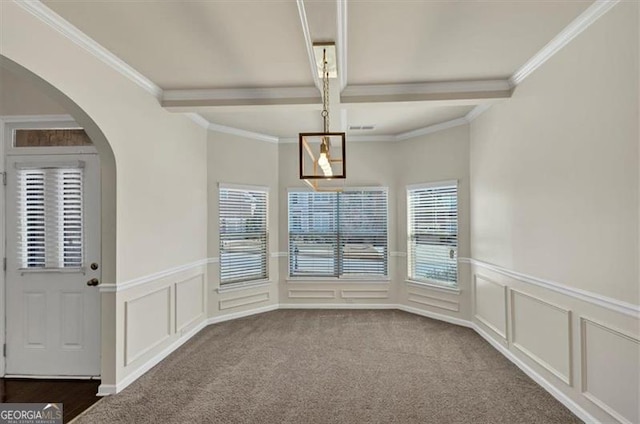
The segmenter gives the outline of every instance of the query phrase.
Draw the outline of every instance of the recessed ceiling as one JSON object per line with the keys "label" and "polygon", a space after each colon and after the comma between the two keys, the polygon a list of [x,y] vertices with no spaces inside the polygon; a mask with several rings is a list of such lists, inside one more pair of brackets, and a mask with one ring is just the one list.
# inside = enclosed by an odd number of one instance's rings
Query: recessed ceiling
{"label": "recessed ceiling", "polygon": [[[367,136],[394,135],[463,117],[475,106],[435,106],[429,103],[417,103],[406,103],[371,105],[364,107],[357,107],[351,106],[346,108],[348,123],[355,125],[375,125],[373,130],[355,130],[347,131],[350,135]],[[292,107],[286,108],[258,108],[250,111],[222,112],[201,111],[200,115],[209,121],[217,124],[281,138],[296,138],[300,132],[311,132],[322,131],[322,118],[319,110],[304,109]],[[341,122],[331,122],[331,129],[335,131],[342,130]]]}
{"label": "recessed ceiling", "polygon": [[[314,110],[298,108],[262,108],[262,110],[241,111],[235,112],[203,112],[199,114],[211,122],[229,127],[241,129],[261,134],[284,138],[297,137],[299,132],[315,132],[322,131],[322,119],[320,114],[320,110]],[[337,131],[337,128],[331,128]]]}
{"label": "recessed ceiling", "polygon": [[[460,90],[448,97],[440,93],[424,95],[400,84],[431,83],[444,81],[465,84],[470,81],[503,83],[590,5],[593,1],[537,1],[523,0],[501,1],[469,0],[433,1],[284,0],[274,1],[162,1],[44,0],[47,6],[166,91],[194,89],[199,100],[207,89],[219,103],[220,96],[230,96],[224,107],[207,107],[206,101],[186,102],[183,107],[162,103],[171,112],[199,113],[211,123],[284,138],[294,137],[300,132],[322,129],[317,107],[280,96],[278,101],[246,100],[247,89],[279,90],[284,87],[302,87],[316,94],[309,48],[313,41],[335,41],[345,74],[347,87],[362,89],[342,105],[336,91],[331,101],[334,111],[345,110],[338,124],[333,117],[332,130],[339,130],[345,125],[376,125],[373,130],[353,132],[359,135],[396,135],[465,116],[476,105],[510,95],[508,89],[494,95]],[[391,86],[390,91],[378,98],[366,94],[369,85]],[[394,86],[404,94],[394,95]],[[347,9],[338,9],[345,1]]]}
{"label": "recessed ceiling", "polygon": [[349,57],[348,84],[382,84],[392,82],[397,83],[508,78],[520,67],[593,2],[580,1],[463,1],[352,1],[348,3],[348,53]]}
{"label": "recessed ceiling", "polygon": [[90,1],[67,1],[45,0],[45,4],[89,36],[164,89],[278,86],[301,86],[313,84],[295,1]]}
{"label": "recessed ceiling", "polygon": [[438,106],[428,103],[401,103],[399,104],[385,104],[372,106],[364,108],[351,107],[347,109],[348,122],[355,124],[374,124],[376,129],[369,131],[353,131],[352,135],[395,135],[463,117],[472,110],[475,106]]}

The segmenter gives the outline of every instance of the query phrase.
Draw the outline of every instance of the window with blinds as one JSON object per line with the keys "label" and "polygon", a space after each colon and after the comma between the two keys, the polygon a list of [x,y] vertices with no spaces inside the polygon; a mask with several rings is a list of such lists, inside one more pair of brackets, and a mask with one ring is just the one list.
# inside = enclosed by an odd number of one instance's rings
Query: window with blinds
{"label": "window with blinds", "polygon": [[17,169],[17,182],[18,250],[18,259],[21,269],[35,268],[53,269],[68,268],[80,268],[83,264],[83,168],[51,168]]}
{"label": "window with blinds", "polygon": [[268,248],[267,213],[268,192],[266,188],[246,188],[224,185],[220,185],[219,192],[220,271],[220,285],[238,283],[256,280],[264,280],[268,278],[267,254]]}
{"label": "window with blinds", "polygon": [[289,218],[289,277],[299,277],[367,278],[374,277],[387,277],[388,271],[387,189],[374,189],[350,190],[342,192],[289,192],[288,202]]}
{"label": "window with blinds", "polygon": [[419,281],[433,282],[450,286],[457,286],[458,221],[457,202],[457,182],[448,182],[408,187],[407,192],[408,218],[408,267],[409,279]]}

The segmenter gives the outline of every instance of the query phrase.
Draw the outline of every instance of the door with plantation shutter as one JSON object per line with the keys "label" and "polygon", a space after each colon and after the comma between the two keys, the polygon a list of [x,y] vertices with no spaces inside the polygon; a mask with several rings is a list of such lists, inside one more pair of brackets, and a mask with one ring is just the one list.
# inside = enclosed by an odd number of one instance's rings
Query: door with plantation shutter
{"label": "door with plantation shutter", "polygon": [[[96,376],[100,374],[100,301],[98,289],[87,284],[90,279],[100,279],[100,189],[98,156],[94,154],[75,155],[24,155],[7,157],[6,224],[7,279],[6,302],[6,373],[10,375],[31,376]],[[92,269],[91,263],[98,264],[98,269]]]}

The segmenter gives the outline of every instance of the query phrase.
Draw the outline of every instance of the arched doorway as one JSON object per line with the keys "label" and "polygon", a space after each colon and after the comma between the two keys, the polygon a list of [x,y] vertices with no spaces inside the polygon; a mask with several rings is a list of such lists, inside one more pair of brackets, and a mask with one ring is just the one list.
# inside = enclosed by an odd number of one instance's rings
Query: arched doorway
{"label": "arched doorway", "polygon": [[[24,78],[62,106],[72,118],[75,124],[85,132],[92,146],[82,153],[89,155],[77,160],[78,156],[62,155],[60,150],[52,155],[31,155],[33,160],[15,159],[19,155],[14,155],[10,162],[11,169],[5,169],[8,179],[7,192],[11,190],[14,196],[20,179],[29,173],[18,169],[40,169],[40,174],[44,175],[42,169],[52,170],[47,178],[55,183],[57,176],[77,172],[81,167],[73,168],[70,163],[96,166],[95,173],[99,182],[92,178],[94,201],[84,201],[88,205],[100,205],[90,213],[96,226],[99,253],[97,257],[89,258],[86,252],[81,252],[83,263],[75,268],[81,269],[77,283],[84,285],[95,277],[92,273],[100,276],[99,281],[114,283],[116,273],[115,253],[116,245],[115,235],[116,203],[116,171],[114,154],[106,138],[96,123],[75,103],[59,90],[25,68],[5,57],[0,55],[0,72],[9,72]],[[96,322],[88,329],[100,334],[95,349],[93,361],[103,381],[115,382],[115,292],[99,292],[97,287],[94,301],[83,306],[87,308],[98,309]],[[16,205],[4,192],[2,221],[10,217],[5,212],[10,212],[12,222],[6,221],[7,233],[2,235],[3,240],[9,234],[15,239],[17,232],[10,225],[16,225]],[[0,279],[1,307],[0,320],[5,321],[8,310],[6,303],[16,301],[7,297],[7,277],[10,272],[5,272]],[[0,371],[4,376],[6,363],[3,357]],[[36,294],[32,296],[36,309],[40,300]],[[68,280],[70,276],[58,270],[57,276],[64,275],[63,280]],[[43,374],[37,370],[32,373],[21,372],[17,374],[34,375]],[[99,161],[90,159],[91,150],[99,157]],[[5,256],[11,254],[16,257],[18,252],[7,249]],[[2,163],[6,164],[7,153],[6,149],[2,154]],[[93,263],[98,266],[99,272],[92,270]],[[10,342],[2,331],[3,342]],[[78,297],[68,296],[72,304]],[[23,262],[20,266],[20,274],[24,275]],[[7,143],[6,131],[2,131],[5,143]],[[36,272],[29,275],[43,278]],[[48,375],[55,375],[55,366]],[[66,250],[72,258],[72,248]],[[9,353],[14,346],[6,346]],[[70,375],[61,370],[60,375]],[[8,322],[1,322],[3,329]],[[68,264],[75,265],[71,259]],[[45,316],[46,321],[53,318]],[[38,292],[31,290],[31,294]],[[63,319],[59,315],[56,319]]]}

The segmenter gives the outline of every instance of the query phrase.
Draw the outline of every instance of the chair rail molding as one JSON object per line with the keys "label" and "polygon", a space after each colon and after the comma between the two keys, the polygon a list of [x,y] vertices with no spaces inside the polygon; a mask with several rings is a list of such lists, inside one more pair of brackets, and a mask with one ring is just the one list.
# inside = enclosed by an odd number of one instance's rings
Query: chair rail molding
{"label": "chair rail molding", "polygon": [[219,258],[207,258],[170,268],[130,280],[117,284],[110,283],[102,284],[98,286],[100,292],[120,292],[166,277],[185,271],[195,268],[218,262]]}
{"label": "chair rail molding", "polygon": [[470,264],[487,269],[514,279],[533,285],[554,291],[590,303],[636,318],[640,318],[640,306],[608,297],[600,294],[572,287],[556,282],[529,275],[493,264],[481,261],[476,259],[460,257],[457,262]]}

